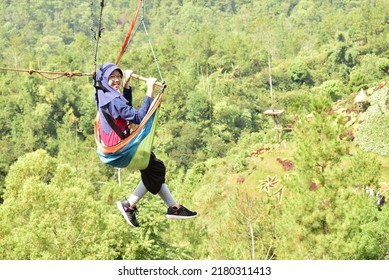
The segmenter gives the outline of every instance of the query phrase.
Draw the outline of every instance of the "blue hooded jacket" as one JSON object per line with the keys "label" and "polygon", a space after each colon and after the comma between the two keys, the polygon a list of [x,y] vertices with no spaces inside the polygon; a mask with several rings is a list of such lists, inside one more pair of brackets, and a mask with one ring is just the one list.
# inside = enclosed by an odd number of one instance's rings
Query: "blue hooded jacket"
{"label": "blue hooded jacket", "polygon": [[115,123],[124,131],[125,129],[124,124],[128,121],[135,124],[139,124],[145,116],[153,100],[150,96],[146,96],[139,110],[134,109],[132,105],[132,90],[124,88],[123,95],[121,94],[109,85],[109,77],[113,71],[118,70],[123,75],[122,70],[116,65],[112,63],[103,63],[96,74],[96,90],[95,99],[100,118],[100,136],[103,144],[107,146],[112,146],[120,142],[121,139],[112,128],[102,112],[103,110],[110,115]]}

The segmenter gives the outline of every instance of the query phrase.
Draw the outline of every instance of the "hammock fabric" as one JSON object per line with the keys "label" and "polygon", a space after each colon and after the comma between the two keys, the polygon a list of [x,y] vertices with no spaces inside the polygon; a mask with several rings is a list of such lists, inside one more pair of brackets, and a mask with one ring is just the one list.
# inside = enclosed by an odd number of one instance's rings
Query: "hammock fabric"
{"label": "hammock fabric", "polygon": [[146,115],[135,131],[122,141],[116,145],[107,147],[101,144],[99,133],[100,121],[99,114],[96,115],[94,130],[95,140],[97,147],[97,152],[99,155],[102,162],[116,168],[121,168],[128,167],[128,168],[141,170],[147,168],[150,158],[156,126],[158,120],[159,106],[162,100],[163,93],[159,93],[155,98]]}

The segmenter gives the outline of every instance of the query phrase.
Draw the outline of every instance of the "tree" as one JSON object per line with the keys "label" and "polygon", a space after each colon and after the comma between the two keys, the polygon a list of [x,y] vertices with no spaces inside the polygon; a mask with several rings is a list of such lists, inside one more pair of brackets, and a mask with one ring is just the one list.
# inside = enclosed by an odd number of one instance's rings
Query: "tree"
{"label": "tree", "polygon": [[300,85],[304,84],[308,84],[308,85],[312,83],[311,77],[308,69],[306,65],[302,63],[298,63],[290,66],[288,70],[288,73],[292,82],[296,83]]}
{"label": "tree", "polygon": [[301,121],[298,125],[298,130],[295,136],[295,140],[297,144],[297,150],[294,161],[299,170],[301,170],[307,180],[318,180],[319,184],[323,186],[327,186],[327,180],[333,171],[337,170],[343,156],[347,155],[349,150],[348,143],[345,141],[341,140],[339,136],[343,133],[345,128],[341,125],[342,119],[338,120],[335,115],[328,115],[324,112],[317,113],[313,111],[312,116],[301,120]]}
{"label": "tree", "polygon": [[356,140],[363,150],[368,151],[387,156],[389,155],[388,134],[389,113],[388,106],[388,87],[383,87],[378,89],[371,95],[369,99],[370,105],[366,112],[365,120],[360,126],[356,134]]}
{"label": "tree", "polygon": [[[365,191],[366,186],[377,188],[380,171],[380,167],[375,157],[359,152],[351,155],[349,142],[339,139],[339,133],[343,130],[342,124],[336,122],[334,116],[328,116],[323,113],[319,114],[314,113],[312,119],[303,121],[299,126],[296,137],[297,148],[294,160],[298,171],[285,182],[289,194],[284,196],[284,200],[278,225],[277,256],[282,259],[387,259],[388,249],[380,248],[389,242],[388,238],[384,238],[380,233],[387,232],[387,213],[382,214],[382,218],[376,219],[380,215],[375,206],[375,201],[369,200]],[[359,244],[365,240],[365,236],[359,228],[372,228],[374,223],[379,232],[371,236],[374,249],[363,250]],[[293,250],[295,243],[299,243],[298,250]],[[293,236],[292,241],[286,236]]]}
{"label": "tree", "polygon": [[[126,192],[123,187],[116,184],[106,184],[99,190],[89,181],[81,176],[76,168],[68,164],[62,164],[42,149],[22,157],[13,165],[6,179],[6,186],[4,198],[4,203],[0,205],[0,213],[2,217],[0,221],[0,244],[2,248],[0,255],[0,259],[95,259],[173,259],[177,256],[185,258],[185,249],[181,248],[182,244],[167,244],[162,235],[168,228],[163,215],[155,215],[142,222],[142,230],[135,232],[129,230],[128,226],[116,209],[113,200],[118,198],[109,195],[109,193],[122,194]],[[144,204],[145,211],[152,213],[158,213],[159,204],[152,200],[145,199]],[[178,247],[183,255],[178,254]]]}
{"label": "tree", "polygon": [[321,92],[324,96],[332,98],[330,99],[335,102],[341,98],[346,95],[346,89],[342,82],[339,80],[330,80],[328,81],[323,82],[323,83],[320,87]]}

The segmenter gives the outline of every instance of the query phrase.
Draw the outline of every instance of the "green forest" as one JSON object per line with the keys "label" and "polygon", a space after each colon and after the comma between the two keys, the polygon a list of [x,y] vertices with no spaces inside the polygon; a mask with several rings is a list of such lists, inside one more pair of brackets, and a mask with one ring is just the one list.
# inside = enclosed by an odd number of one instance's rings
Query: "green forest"
{"label": "green forest", "polygon": [[[348,260],[389,260],[389,206],[381,199],[389,195],[389,0],[163,0],[146,0],[137,21],[143,16],[148,33],[141,26],[134,33],[120,62],[121,69],[130,69],[145,77],[163,78],[167,85],[161,106],[153,151],[167,166],[167,184],[175,199],[199,215],[192,220],[169,220],[165,218],[166,207],[160,197],[147,194],[138,205],[140,228],[130,228],[116,207],[116,202],[130,194],[141,179],[139,170],[115,169],[102,163],[97,155],[93,129],[96,111],[92,76],[53,77],[40,75],[32,70],[89,73],[95,71],[95,63],[115,62],[139,1],[131,0],[2,0],[0,6],[0,154],[0,260]],[[146,83],[133,80],[134,103],[140,105],[146,91]],[[100,12],[102,16],[100,38],[98,28]]]}

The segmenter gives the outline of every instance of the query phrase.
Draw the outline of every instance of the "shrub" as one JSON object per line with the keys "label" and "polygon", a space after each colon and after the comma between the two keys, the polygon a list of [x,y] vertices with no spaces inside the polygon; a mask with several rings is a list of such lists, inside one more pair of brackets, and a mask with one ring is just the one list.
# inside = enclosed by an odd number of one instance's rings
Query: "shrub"
{"label": "shrub", "polygon": [[365,121],[360,125],[359,129],[356,134],[355,141],[359,144],[362,149],[366,151],[370,151],[382,155],[389,156],[389,111],[386,103],[388,99],[388,87],[384,87],[373,93],[369,99],[371,106],[367,109]]}

